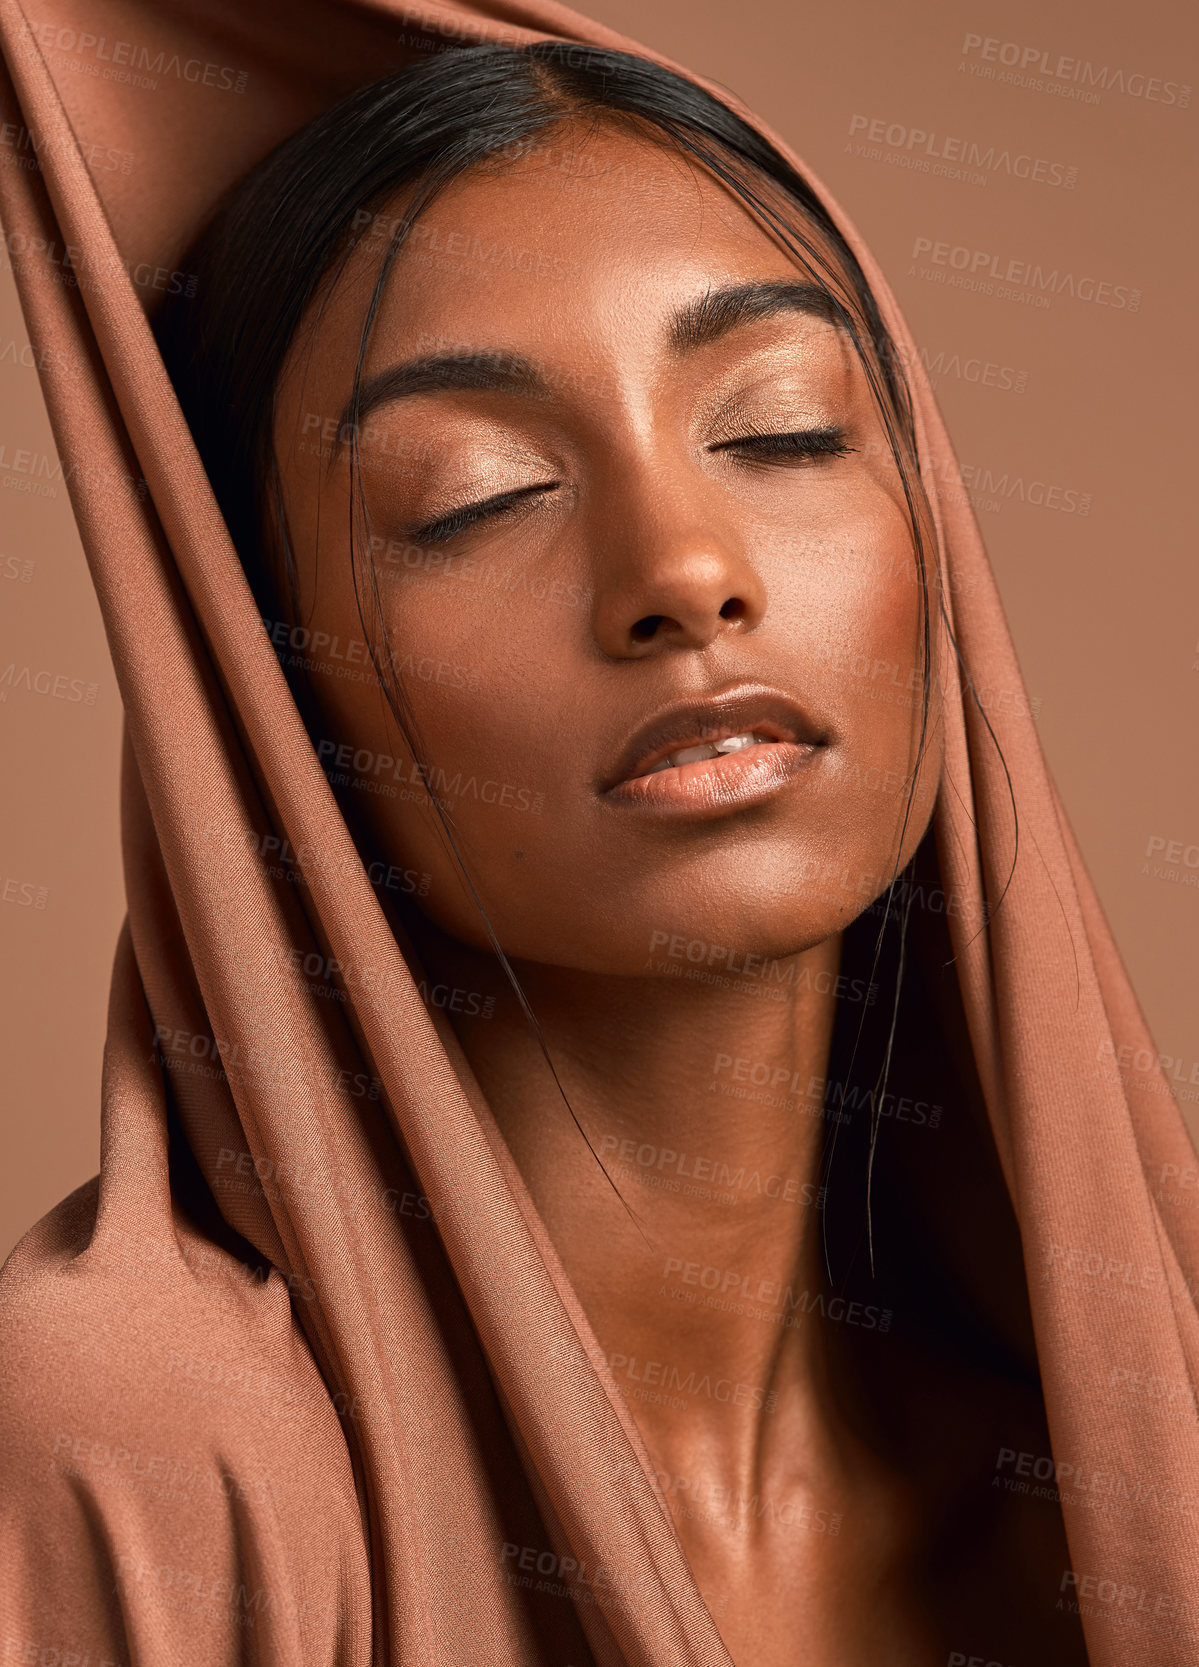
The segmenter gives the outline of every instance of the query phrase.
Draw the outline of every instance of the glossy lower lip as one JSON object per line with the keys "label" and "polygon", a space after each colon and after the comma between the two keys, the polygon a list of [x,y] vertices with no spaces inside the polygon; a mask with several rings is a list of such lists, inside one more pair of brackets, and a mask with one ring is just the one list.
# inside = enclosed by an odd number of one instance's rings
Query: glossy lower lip
{"label": "glossy lower lip", "polygon": [[714,817],[763,802],[803,774],[821,749],[816,743],[780,741],[755,744],[732,753],[626,779],[608,790],[603,797],[615,804],[660,815]]}

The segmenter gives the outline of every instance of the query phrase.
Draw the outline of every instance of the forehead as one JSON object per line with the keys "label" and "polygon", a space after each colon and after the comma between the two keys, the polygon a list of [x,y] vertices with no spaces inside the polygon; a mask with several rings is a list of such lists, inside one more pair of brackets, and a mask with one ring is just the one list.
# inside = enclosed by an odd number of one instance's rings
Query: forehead
{"label": "forehead", "polygon": [[[660,336],[663,319],[702,289],[747,279],[793,281],[802,274],[795,256],[740,198],[698,161],[626,125],[606,121],[560,125],[469,168],[422,206],[392,267],[372,333],[370,361],[399,350],[444,351],[455,341],[526,347],[533,336],[570,343],[606,330],[630,348]],[[412,199],[410,187],[381,207],[359,229],[359,243],[334,291],[322,304],[315,346],[318,359],[341,358],[356,347],[364,312],[387,249]],[[754,188],[829,261],[833,254],[826,238],[779,189],[754,177]]]}

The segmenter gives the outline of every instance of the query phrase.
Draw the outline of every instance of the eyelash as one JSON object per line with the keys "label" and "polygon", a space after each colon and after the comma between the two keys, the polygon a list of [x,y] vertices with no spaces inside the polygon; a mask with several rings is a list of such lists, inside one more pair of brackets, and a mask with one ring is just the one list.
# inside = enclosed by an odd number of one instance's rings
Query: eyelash
{"label": "eyelash", "polygon": [[556,489],[558,482],[517,489],[513,492],[462,506],[437,520],[411,530],[408,536],[415,545],[434,545],[447,542],[482,520],[496,520],[516,511],[522,499]]}
{"label": "eyelash", "polygon": [[720,443],[710,449],[717,451],[743,450],[757,453],[760,460],[785,460],[806,457],[821,457],[838,458],[850,453],[855,449],[846,444],[846,431],[838,425],[827,425],[822,427],[798,431],[755,433],[740,436],[736,439]]}
{"label": "eyelash", "polygon": [[[799,431],[748,434],[710,447],[713,452],[742,450],[761,462],[800,460],[804,458],[840,458],[855,450],[846,444],[846,431],[835,424],[823,427]],[[513,492],[462,506],[437,520],[410,530],[409,536],[416,545],[434,545],[448,542],[482,520],[497,520],[515,512],[525,498],[556,489],[557,482],[517,489]]]}

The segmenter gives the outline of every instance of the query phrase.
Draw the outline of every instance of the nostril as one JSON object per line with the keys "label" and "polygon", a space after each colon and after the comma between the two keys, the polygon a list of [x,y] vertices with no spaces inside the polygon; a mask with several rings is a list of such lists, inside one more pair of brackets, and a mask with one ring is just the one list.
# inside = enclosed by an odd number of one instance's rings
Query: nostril
{"label": "nostril", "polygon": [[719,611],[721,619],[734,620],[744,617],[746,610],[746,604],[740,598],[732,597],[727,600]]}
{"label": "nostril", "polygon": [[648,615],[637,621],[631,628],[631,634],[634,640],[642,642],[652,640],[666,616],[658,615]]}

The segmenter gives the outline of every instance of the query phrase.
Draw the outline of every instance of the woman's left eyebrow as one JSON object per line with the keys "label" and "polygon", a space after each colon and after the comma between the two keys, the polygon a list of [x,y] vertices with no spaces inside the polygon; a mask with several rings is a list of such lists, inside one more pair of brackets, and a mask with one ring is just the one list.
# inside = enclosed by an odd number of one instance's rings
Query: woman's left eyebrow
{"label": "woman's left eyebrow", "polygon": [[847,310],[826,290],[815,284],[790,281],[756,281],[726,286],[708,291],[677,309],[669,324],[670,342],[676,352],[688,352],[716,341],[734,329],[783,312],[798,312],[835,325],[844,325]]}
{"label": "woman's left eyebrow", "polygon": [[[423,356],[394,365],[371,377],[346,403],[338,422],[338,448],[343,444],[343,432],[382,405],[417,394],[463,391],[499,391],[545,398],[552,392],[552,381],[526,356],[505,350],[465,347],[449,353]],[[716,341],[735,329],[779,313],[797,312],[835,324],[844,323],[844,310],[828,291],[815,284],[783,281],[757,281],[709,289],[676,309],[667,322],[667,340],[676,353],[688,353]]]}

